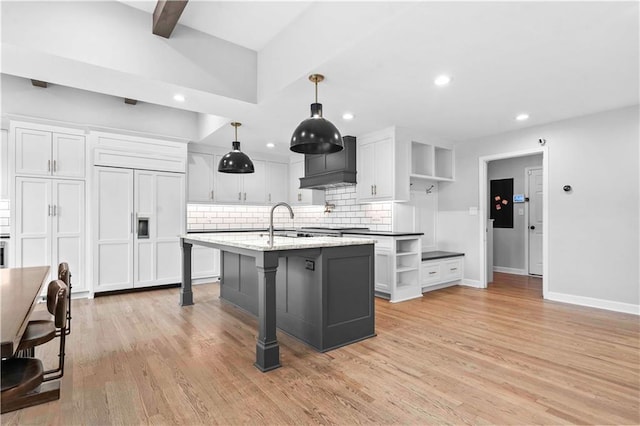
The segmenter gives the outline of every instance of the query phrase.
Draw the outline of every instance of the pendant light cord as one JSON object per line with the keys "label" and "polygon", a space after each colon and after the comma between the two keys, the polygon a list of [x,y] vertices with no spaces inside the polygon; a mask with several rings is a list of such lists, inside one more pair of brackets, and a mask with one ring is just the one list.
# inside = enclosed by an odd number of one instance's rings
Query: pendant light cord
{"label": "pendant light cord", "polygon": [[315,85],[315,103],[318,103],[318,82],[316,78]]}

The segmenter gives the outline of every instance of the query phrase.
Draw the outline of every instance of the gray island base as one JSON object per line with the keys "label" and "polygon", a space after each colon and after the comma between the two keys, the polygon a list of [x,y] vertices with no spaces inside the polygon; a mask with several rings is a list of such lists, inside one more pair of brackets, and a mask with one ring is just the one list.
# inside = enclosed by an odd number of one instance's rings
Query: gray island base
{"label": "gray island base", "polygon": [[195,244],[221,249],[221,271],[220,298],[256,316],[258,321],[258,331],[255,366],[264,372],[280,367],[276,327],[320,351],[325,351],[375,336],[374,287],[374,241],[358,239],[329,237],[294,238],[277,236],[273,247],[269,247],[266,238],[259,235],[215,234],[184,235],[182,239],[183,263],[183,280],[180,295],[180,306],[193,305],[193,295],[191,285],[191,246]]}

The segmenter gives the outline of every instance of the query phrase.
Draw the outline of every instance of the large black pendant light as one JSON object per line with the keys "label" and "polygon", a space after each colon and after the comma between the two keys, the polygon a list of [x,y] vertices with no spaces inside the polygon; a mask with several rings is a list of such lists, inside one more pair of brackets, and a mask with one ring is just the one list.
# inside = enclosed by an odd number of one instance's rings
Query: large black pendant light
{"label": "large black pendant light", "polygon": [[319,74],[314,74],[309,76],[309,80],[315,84],[315,103],[311,104],[311,117],[301,122],[295,130],[291,138],[290,146],[290,150],[298,153],[307,154],[324,154],[337,152],[343,150],[343,143],[341,135],[338,129],[329,121],[323,118],[322,109],[322,104],[317,102],[317,87],[318,83],[324,80],[324,76]]}
{"label": "large black pendant light", "polygon": [[238,122],[233,122],[229,124],[235,128],[235,139],[232,143],[232,150],[221,158],[218,167],[218,172],[227,173],[254,173],[254,166],[250,158],[244,153],[240,151],[240,143],[237,136],[237,128],[242,124]]}

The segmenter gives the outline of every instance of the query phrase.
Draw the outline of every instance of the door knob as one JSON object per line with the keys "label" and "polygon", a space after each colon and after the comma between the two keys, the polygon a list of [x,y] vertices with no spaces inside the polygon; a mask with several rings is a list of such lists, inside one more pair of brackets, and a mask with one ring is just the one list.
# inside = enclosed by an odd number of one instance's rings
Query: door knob
{"label": "door knob", "polygon": [[532,224],[529,228],[532,230],[535,230],[535,226],[533,225]]}

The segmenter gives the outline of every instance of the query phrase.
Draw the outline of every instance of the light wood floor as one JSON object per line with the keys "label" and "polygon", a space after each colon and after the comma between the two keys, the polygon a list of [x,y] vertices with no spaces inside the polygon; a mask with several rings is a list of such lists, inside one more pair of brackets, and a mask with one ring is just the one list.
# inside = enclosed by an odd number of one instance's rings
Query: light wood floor
{"label": "light wood floor", "polygon": [[[377,299],[377,337],[323,354],[313,351],[287,335],[279,333],[283,368],[264,374],[253,367],[256,323],[251,317],[218,300],[218,284],[196,286],[194,307],[178,307],[178,289],[172,289],[73,301],[73,331],[68,342],[67,368],[59,401],[2,415],[1,424],[101,425],[106,424],[352,424],[357,423],[448,424],[640,424],[640,376],[639,317],[541,300],[540,280],[497,273],[495,281],[487,291],[457,286],[427,294],[419,300],[395,304]],[[47,347],[45,355],[50,358],[56,349]]]}

